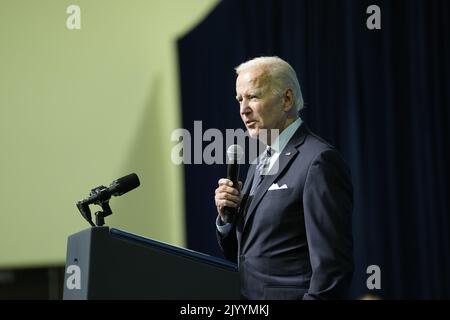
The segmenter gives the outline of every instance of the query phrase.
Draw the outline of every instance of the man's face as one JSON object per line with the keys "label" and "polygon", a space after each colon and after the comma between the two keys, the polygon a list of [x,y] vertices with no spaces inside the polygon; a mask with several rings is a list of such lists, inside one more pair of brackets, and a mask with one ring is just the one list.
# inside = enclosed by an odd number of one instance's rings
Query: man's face
{"label": "man's face", "polygon": [[283,108],[283,101],[282,97],[275,95],[273,92],[270,81],[270,75],[267,74],[262,67],[256,67],[241,72],[237,78],[236,83],[236,98],[240,105],[240,115],[251,137],[256,139],[259,135],[261,129],[279,129],[280,133],[284,129],[286,118]]}

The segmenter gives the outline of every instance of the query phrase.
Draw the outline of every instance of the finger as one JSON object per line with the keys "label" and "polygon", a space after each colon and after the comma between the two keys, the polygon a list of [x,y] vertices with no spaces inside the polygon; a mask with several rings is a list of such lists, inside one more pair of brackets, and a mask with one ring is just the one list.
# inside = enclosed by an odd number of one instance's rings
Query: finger
{"label": "finger", "polygon": [[239,205],[237,203],[227,200],[221,200],[217,202],[219,203],[218,204],[217,207],[221,208],[228,207],[235,208]]}
{"label": "finger", "polygon": [[224,199],[234,201],[240,201],[241,197],[238,195],[231,194],[227,192],[218,192],[217,194],[216,192],[215,199],[222,200],[220,199]]}
{"label": "finger", "polygon": [[228,193],[219,193],[216,195],[216,199],[219,200],[227,200],[232,201],[236,203],[239,203],[241,199],[240,198],[239,196],[232,195]]}
{"label": "finger", "polygon": [[231,180],[224,178],[223,178],[219,180],[218,183],[220,185],[227,185],[231,187],[232,185],[233,187],[233,182]]}
{"label": "finger", "polygon": [[216,189],[215,193],[219,193],[221,192],[228,193],[234,195],[239,195],[239,190],[236,190],[238,189],[227,186],[221,186]]}
{"label": "finger", "polygon": [[216,193],[224,192],[236,195],[239,195],[239,191],[236,189],[228,186],[222,185],[215,189],[215,193],[218,194]]}

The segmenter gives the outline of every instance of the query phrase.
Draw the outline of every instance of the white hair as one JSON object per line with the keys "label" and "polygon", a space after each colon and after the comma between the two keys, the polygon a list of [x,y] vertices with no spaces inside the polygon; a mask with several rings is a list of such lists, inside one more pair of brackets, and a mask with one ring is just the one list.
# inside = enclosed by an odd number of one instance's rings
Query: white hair
{"label": "white hair", "polygon": [[294,100],[294,106],[298,112],[304,108],[304,103],[301,90],[295,70],[286,61],[276,56],[271,57],[258,57],[245,62],[235,68],[237,76],[244,71],[257,67],[266,66],[272,82],[272,88],[276,95],[283,95],[287,89],[292,89]]}

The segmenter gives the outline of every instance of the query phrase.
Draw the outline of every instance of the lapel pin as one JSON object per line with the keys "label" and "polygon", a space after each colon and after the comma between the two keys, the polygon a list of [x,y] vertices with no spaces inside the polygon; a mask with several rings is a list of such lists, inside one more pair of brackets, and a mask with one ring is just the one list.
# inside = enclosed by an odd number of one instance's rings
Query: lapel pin
{"label": "lapel pin", "polygon": [[291,152],[288,152],[284,155],[289,156],[291,155]]}

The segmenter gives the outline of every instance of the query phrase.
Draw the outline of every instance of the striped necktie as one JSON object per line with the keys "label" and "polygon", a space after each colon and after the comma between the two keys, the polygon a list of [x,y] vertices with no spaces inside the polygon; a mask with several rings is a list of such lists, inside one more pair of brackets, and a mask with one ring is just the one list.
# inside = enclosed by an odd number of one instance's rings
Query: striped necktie
{"label": "striped necktie", "polygon": [[253,196],[257,188],[263,179],[264,177],[268,172],[272,150],[270,146],[267,146],[267,147],[259,160],[259,162],[256,167],[255,174],[255,175],[250,193],[250,196]]}

